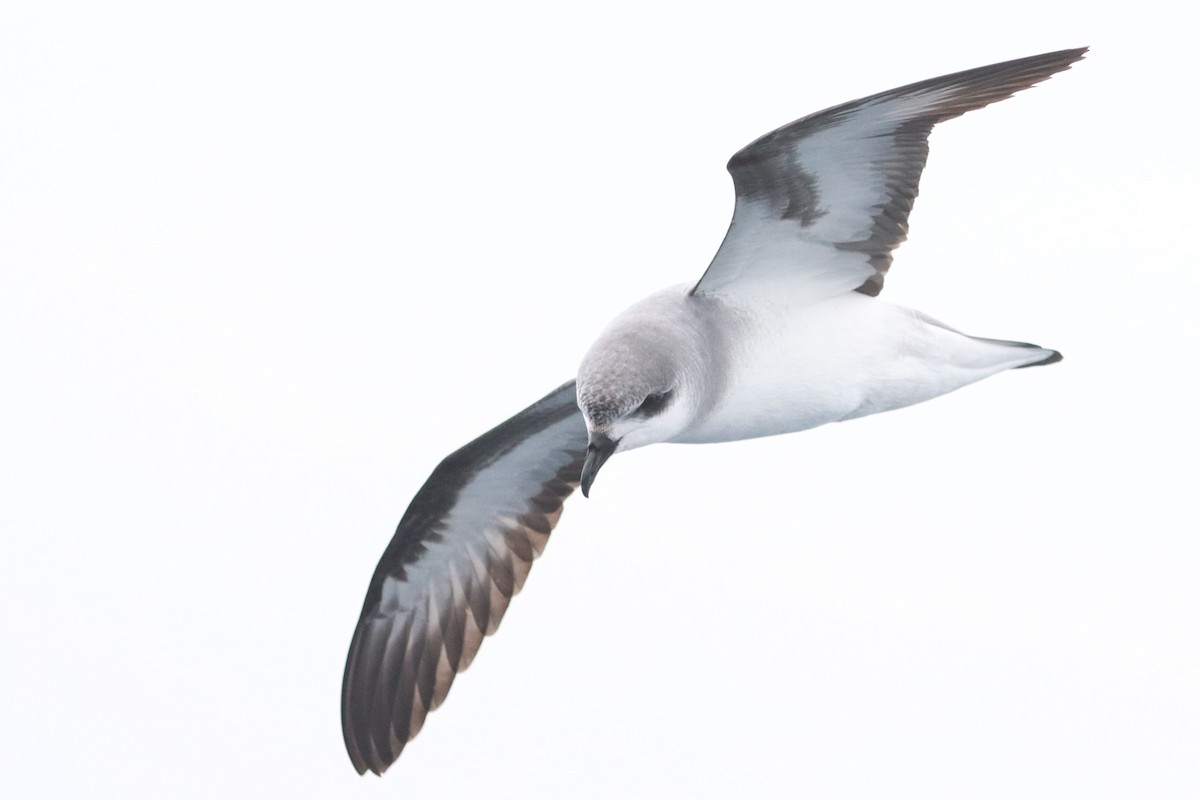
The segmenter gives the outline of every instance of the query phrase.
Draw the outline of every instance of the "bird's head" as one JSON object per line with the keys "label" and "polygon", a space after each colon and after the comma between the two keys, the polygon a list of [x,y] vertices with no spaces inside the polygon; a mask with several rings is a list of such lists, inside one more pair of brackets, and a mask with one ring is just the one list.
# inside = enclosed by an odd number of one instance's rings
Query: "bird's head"
{"label": "bird's head", "polygon": [[600,337],[585,356],[577,375],[577,398],[588,428],[589,442],[581,477],[581,487],[586,497],[601,466],[614,453],[673,439],[689,425],[695,410],[691,391],[695,344],[677,320],[645,314],[626,314],[616,320]]}

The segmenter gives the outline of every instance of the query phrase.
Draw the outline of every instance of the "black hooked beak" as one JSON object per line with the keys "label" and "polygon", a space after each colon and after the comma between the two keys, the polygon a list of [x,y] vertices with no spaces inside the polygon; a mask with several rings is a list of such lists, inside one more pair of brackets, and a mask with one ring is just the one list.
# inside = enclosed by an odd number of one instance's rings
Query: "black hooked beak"
{"label": "black hooked beak", "polygon": [[589,435],[589,441],[581,475],[581,488],[584,496],[588,497],[592,485],[601,467],[616,450],[619,440],[614,440],[603,434],[593,433]]}

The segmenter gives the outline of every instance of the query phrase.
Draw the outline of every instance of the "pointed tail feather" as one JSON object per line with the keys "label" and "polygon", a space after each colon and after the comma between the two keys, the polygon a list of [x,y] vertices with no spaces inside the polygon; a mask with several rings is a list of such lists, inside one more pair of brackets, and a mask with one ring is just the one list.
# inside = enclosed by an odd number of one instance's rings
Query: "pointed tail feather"
{"label": "pointed tail feather", "polygon": [[1053,364],[1060,361],[1064,358],[1060,352],[1031,343],[994,339],[982,337],[969,337],[976,340],[1014,348],[1030,349],[1030,360],[1012,368],[1023,368]]}

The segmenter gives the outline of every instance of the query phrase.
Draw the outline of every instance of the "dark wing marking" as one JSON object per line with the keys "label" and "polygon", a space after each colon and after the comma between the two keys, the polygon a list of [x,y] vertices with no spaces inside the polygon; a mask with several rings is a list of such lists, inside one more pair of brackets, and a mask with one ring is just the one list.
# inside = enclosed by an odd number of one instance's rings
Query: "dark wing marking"
{"label": "dark wing marking", "polygon": [[1010,96],[1069,67],[1087,52],[1082,48],[1024,58],[923,81],[830,108],[801,119],[765,135],[735,154],[728,164],[736,189],[735,213],[725,240],[692,293],[725,294],[785,287],[809,293],[815,302],[853,289],[877,296],[892,260],[891,251],[907,237],[908,221],[928,153],[928,137],[935,124]]}
{"label": "dark wing marking", "polygon": [[343,682],[342,713],[344,738],[352,763],[361,774],[369,769],[381,775],[421,728],[427,713],[443,701],[456,674],[470,665],[484,636],[494,633],[512,596],[521,588],[534,558],[540,554],[562,510],[562,503],[578,484],[588,439],[572,381],[446,458],[415,496],[376,568],[349,651]]}

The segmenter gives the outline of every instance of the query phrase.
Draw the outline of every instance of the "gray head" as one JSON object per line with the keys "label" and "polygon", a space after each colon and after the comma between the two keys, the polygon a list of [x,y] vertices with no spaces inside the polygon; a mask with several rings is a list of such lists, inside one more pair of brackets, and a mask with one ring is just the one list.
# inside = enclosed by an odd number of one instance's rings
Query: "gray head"
{"label": "gray head", "polygon": [[691,390],[700,344],[684,297],[679,292],[665,292],[647,299],[625,312],[606,329],[585,356],[577,375],[577,399],[588,426],[589,444],[581,477],[582,491],[586,497],[601,466],[613,453],[671,439],[687,427],[692,418],[695,405]]}

